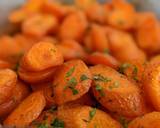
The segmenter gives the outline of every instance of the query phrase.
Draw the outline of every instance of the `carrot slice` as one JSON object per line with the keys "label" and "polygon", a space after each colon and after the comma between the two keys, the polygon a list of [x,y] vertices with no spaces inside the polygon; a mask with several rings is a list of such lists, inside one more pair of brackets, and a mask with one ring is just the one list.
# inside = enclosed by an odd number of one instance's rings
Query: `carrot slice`
{"label": "carrot slice", "polygon": [[63,40],[61,43],[56,45],[62,53],[64,58],[64,60],[69,60],[79,58],[84,59],[86,55],[85,51],[84,50],[81,45],[77,42],[73,40]]}
{"label": "carrot slice", "polygon": [[53,84],[53,91],[54,97],[56,104],[60,105],[65,103],[71,101],[75,100],[79,98],[83,95],[88,92],[91,85],[91,79],[90,81],[91,76],[90,72],[88,68],[84,63],[83,61],[79,60],[72,60],[65,63],[55,72],[56,76],[54,77]]}
{"label": "carrot slice", "polygon": [[15,72],[9,69],[1,69],[0,72],[0,104],[4,103],[12,94],[14,88],[16,84],[17,78],[17,76]]}
{"label": "carrot slice", "polygon": [[106,108],[112,112],[115,112],[123,116],[130,117],[136,117],[142,115],[147,112],[147,108],[143,97],[142,97],[140,88],[138,88],[138,86],[127,79],[128,78],[120,74],[115,70],[106,66],[101,65],[97,65],[90,68],[91,73],[94,80],[93,83],[92,88],[94,95],[99,102]]}
{"label": "carrot slice", "polygon": [[34,15],[28,18],[24,21],[22,25],[22,29],[23,33],[25,33],[27,35],[34,37],[42,37],[47,34],[48,34],[50,30],[55,31],[57,27],[58,23],[56,18],[54,16],[47,14],[43,15],[41,14],[38,14]]}
{"label": "carrot slice", "polygon": [[12,66],[9,62],[1,60],[0,61],[0,69],[8,68],[12,68]]}
{"label": "carrot slice", "polygon": [[30,95],[24,100],[21,103],[7,118],[3,123],[4,123],[4,126],[10,126],[23,127],[27,126],[34,120],[38,117],[44,108],[46,103],[45,98],[43,94],[43,92],[39,91],[38,92],[34,92]]}
{"label": "carrot slice", "polygon": [[83,12],[79,11],[77,11],[77,12],[69,14],[70,15],[66,16],[62,23],[60,27],[59,34],[60,39],[72,39],[77,41],[81,41],[84,33],[88,25],[87,20]]}
{"label": "carrot slice", "polygon": [[40,42],[34,45],[33,46],[24,56],[21,62],[22,63],[22,67],[25,67],[26,70],[33,71],[41,71],[51,67],[61,65],[63,62],[63,56],[61,52],[60,52],[55,45],[49,42]]}
{"label": "carrot slice", "polygon": [[86,59],[88,63],[94,65],[99,64],[103,64],[111,67],[117,69],[119,65],[119,62],[113,57],[111,55],[98,52],[94,52],[96,53],[92,53],[91,55],[88,55],[87,59]]}
{"label": "carrot slice", "polygon": [[160,117],[160,113],[158,112],[154,112],[146,114],[144,116],[140,117],[137,118],[132,121],[128,126],[128,128],[152,128],[150,127],[154,128],[158,128],[160,125],[160,121],[159,123]]}
{"label": "carrot slice", "polygon": [[0,117],[5,117],[16,108],[21,101],[25,98],[27,97],[30,92],[29,88],[24,83],[20,81],[18,81],[15,87],[12,95],[10,99],[4,103],[0,105]]}

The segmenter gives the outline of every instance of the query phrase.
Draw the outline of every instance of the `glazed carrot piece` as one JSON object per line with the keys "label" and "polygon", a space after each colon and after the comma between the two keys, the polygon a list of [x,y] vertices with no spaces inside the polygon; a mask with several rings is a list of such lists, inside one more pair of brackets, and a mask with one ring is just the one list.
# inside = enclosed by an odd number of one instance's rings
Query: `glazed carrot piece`
{"label": "glazed carrot piece", "polygon": [[131,35],[128,33],[116,30],[111,28],[107,28],[107,34],[110,42],[110,46],[111,52],[115,58],[116,58],[121,62],[129,62],[137,60],[140,61],[145,62],[146,58],[146,56],[144,52],[140,49],[137,47],[136,43]]}
{"label": "glazed carrot piece", "polygon": [[91,36],[91,31],[88,31],[88,33],[87,31],[83,40],[84,49],[88,52],[90,53],[93,52],[93,44]]}
{"label": "glazed carrot piece", "polygon": [[96,24],[92,24],[91,28],[90,32],[91,30],[90,35],[91,33],[91,39],[92,43],[93,51],[106,52],[104,51],[109,50],[109,42],[107,37],[105,31],[104,27]]}
{"label": "glazed carrot piece", "polygon": [[94,0],[74,0],[74,2],[75,6],[81,9],[84,9],[85,10],[93,4],[94,4],[98,2]]}
{"label": "glazed carrot piece", "polygon": [[43,92],[39,91],[35,92],[34,92],[27,97],[27,98],[23,100],[19,106],[7,117],[7,119],[3,122],[4,126],[10,126],[23,127],[27,126],[40,115],[45,106],[46,103],[45,98],[43,94]]}
{"label": "glazed carrot piece", "polygon": [[54,78],[52,86],[53,86],[54,97],[56,104],[60,105],[65,103],[71,101],[75,100],[79,98],[83,95],[88,92],[91,85],[91,76],[90,72],[88,68],[83,61],[79,60],[72,60],[65,63],[55,72],[56,76]]}
{"label": "glazed carrot piece", "polygon": [[157,55],[155,56],[150,59],[150,63],[155,64],[155,65],[160,64],[160,55]]}
{"label": "glazed carrot piece", "polygon": [[106,10],[105,9],[102,4],[96,3],[91,4],[88,8],[86,8],[85,12],[88,18],[91,22],[96,22],[97,23],[104,24],[106,22],[107,14]]}
{"label": "glazed carrot piece", "polygon": [[0,58],[3,60],[7,61],[11,63],[17,63],[19,60],[24,51],[23,50],[15,41],[12,37],[6,35],[5,37],[5,35],[1,37],[0,40],[1,44],[0,42]]}
{"label": "glazed carrot piece", "polygon": [[138,19],[136,31],[135,35],[136,35],[137,42],[140,48],[141,48],[147,52],[149,54],[158,53],[160,49],[160,35],[159,37],[160,29],[160,24],[158,20],[154,14],[152,13],[139,13],[138,15]]}
{"label": "glazed carrot piece", "polygon": [[112,9],[109,11],[108,16],[108,24],[117,28],[121,29],[126,30],[134,28],[136,20],[136,13],[134,8],[133,5],[132,5],[127,2],[123,0],[112,0],[111,7],[112,5]]}
{"label": "glazed carrot piece", "polygon": [[160,65],[156,63],[155,64],[153,63],[149,63],[146,67],[144,72],[143,81],[144,90],[148,100],[150,104],[152,104],[155,109],[155,110],[159,111],[160,109],[160,104],[159,93],[160,95],[159,91],[160,87],[159,88],[159,83],[160,69]]}
{"label": "glazed carrot piece", "polygon": [[53,43],[47,42],[40,42],[34,45],[33,46],[24,56],[22,59],[21,64],[23,68],[24,66],[26,70],[31,71],[41,71],[46,69],[49,68],[60,65],[63,63],[63,56],[61,52],[59,50]]}
{"label": "glazed carrot piece", "polygon": [[66,16],[61,25],[59,29],[59,35],[60,39],[72,39],[77,41],[81,41],[84,33],[88,25],[87,20],[84,13],[80,11],[79,11],[72,13],[67,16]]}
{"label": "glazed carrot piece", "polygon": [[79,58],[84,59],[86,55],[86,54],[82,46],[77,42],[73,40],[63,40],[62,42],[56,45],[58,49],[62,52],[64,59],[65,60],[69,60]]}
{"label": "glazed carrot piece", "polygon": [[10,64],[10,63],[6,61],[0,60],[0,69],[11,68],[12,68],[12,64]]}
{"label": "glazed carrot piece", "polygon": [[9,69],[0,69],[0,104],[4,103],[12,94],[14,88],[16,84],[17,78],[17,76],[15,72]]}
{"label": "glazed carrot piece", "polygon": [[112,56],[108,54],[97,52],[93,53],[89,55],[88,55],[87,59],[86,59],[88,63],[93,65],[102,64],[109,66],[113,68],[117,69],[119,65],[119,62]]}
{"label": "glazed carrot piece", "polygon": [[0,117],[5,117],[16,108],[21,101],[28,96],[30,92],[29,87],[22,82],[20,81],[18,81],[15,87],[12,95],[10,99],[4,103],[0,105]]}
{"label": "glazed carrot piece", "polygon": [[143,74],[144,76],[144,71],[146,67],[147,63],[146,63],[139,61],[134,61],[130,62],[122,63],[119,67],[119,72],[125,75],[132,80],[134,80],[136,82],[142,82]]}
{"label": "glazed carrot piece", "polygon": [[142,97],[140,88],[138,88],[138,86],[127,79],[127,77],[126,77],[121,74],[120,74],[115,70],[106,66],[102,65],[98,65],[90,68],[92,75],[94,81],[93,82],[92,88],[95,98],[106,108],[110,111],[113,112],[115,112],[120,115],[128,117],[136,117],[142,115],[147,112],[147,108],[143,97]]}
{"label": "glazed carrot piece", "polygon": [[51,31],[55,31],[57,27],[58,23],[56,18],[54,16],[47,14],[37,14],[33,15],[34,16],[28,18],[23,22],[22,26],[22,30],[24,34],[34,37],[39,37],[39,38],[44,36],[50,32]]}
{"label": "glazed carrot piece", "polygon": [[158,112],[154,112],[146,114],[144,116],[140,117],[137,118],[132,121],[128,126],[128,128],[152,128],[150,127],[154,128],[158,128],[160,125],[160,121],[159,123],[160,117],[160,113]]}
{"label": "glazed carrot piece", "polygon": [[80,127],[87,128],[92,128],[96,127],[99,128],[103,128],[107,126],[109,128],[113,127],[114,128],[121,128],[121,126],[118,122],[113,119],[106,113],[98,109],[87,106],[81,106],[71,107],[73,106],[67,107],[63,106],[58,109],[57,118],[63,122],[64,122],[65,128],[82,128]]}
{"label": "glazed carrot piece", "polygon": [[46,82],[52,79],[54,73],[56,69],[54,66],[54,68],[50,68],[42,71],[34,72],[28,71],[21,67],[19,67],[18,70],[18,74],[21,79],[28,83],[33,83]]}

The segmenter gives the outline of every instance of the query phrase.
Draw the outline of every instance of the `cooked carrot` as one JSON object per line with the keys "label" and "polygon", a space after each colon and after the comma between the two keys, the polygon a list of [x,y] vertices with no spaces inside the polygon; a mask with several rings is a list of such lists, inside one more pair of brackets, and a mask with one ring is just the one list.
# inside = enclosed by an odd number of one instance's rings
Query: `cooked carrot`
{"label": "cooked carrot", "polygon": [[0,104],[4,103],[9,97],[10,99],[10,95],[11,96],[17,80],[17,76],[15,72],[9,69],[0,69]]}
{"label": "cooked carrot", "polygon": [[59,31],[59,35],[60,39],[71,39],[79,41],[81,41],[85,31],[88,25],[87,20],[83,12],[79,11],[77,11],[77,12],[69,14],[70,15],[66,16],[61,25],[59,29],[60,29]]}
{"label": "cooked carrot", "polygon": [[0,42],[0,58],[3,60],[7,61],[11,63],[17,63],[19,60],[24,51],[22,49],[15,41],[12,37],[5,35],[1,37],[0,40],[1,44]]}
{"label": "cooked carrot", "polygon": [[96,24],[92,24],[90,32],[91,36],[93,51],[106,52],[104,51],[109,50],[109,42],[107,37],[105,31],[104,27]]}
{"label": "cooked carrot", "polygon": [[160,120],[159,122],[160,118],[160,112],[154,112],[146,114],[144,116],[140,117],[137,118],[132,121],[128,126],[128,128],[159,128],[160,124]]}
{"label": "cooked carrot", "polygon": [[72,60],[63,64],[55,73],[56,74],[53,81],[53,91],[54,97],[56,104],[60,105],[65,103],[71,101],[75,100],[79,98],[83,95],[88,92],[91,85],[91,76],[90,72],[88,68],[84,63],[83,61],[79,60]]}
{"label": "cooked carrot", "polygon": [[83,40],[83,44],[86,51],[90,53],[91,52],[93,52],[93,44],[91,36],[91,32],[89,30],[88,33],[87,31]]}
{"label": "cooked carrot", "polygon": [[94,65],[99,64],[103,64],[111,67],[117,69],[119,65],[119,62],[112,56],[107,53],[106,54],[104,53],[97,52],[93,53],[89,55],[88,55],[87,59],[86,59],[88,63]]}
{"label": "cooked carrot", "polygon": [[0,60],[0,69],[8,68],[12,68],[12,64],[6,61]]}
{"label": "cooked carrot", "polygon": [[26,19],[23,23],[22,25],[22,29],[23,33],[25,33],[27,35],[35,37],[40,37],[44,36],[50,32],[48,31],[55,31],[57,27],[58,23],[56,18],[54,16],[47,14],[41,15],[43,14],[36,14],[32,16],[31,17]]}
{"label": "cooked carrot", "polygon": [[97,1],[93,0],[74,0],[74,3],[76,7],[80,9],[84,9],[84,10],[91,6],[93,4],[97,3]]}
{"label": "cooked carrot", "polygon": [[45,70],[36,72],[32,72],[28,71],[21,67],[19,67],[18,70],[19,77],[26,82],[31,83],[48,82],[47,81],[51,80],[56,69],[54,66],[54,68],[50,68]]}
{"label": "cooked carrot", "polygon": [[114,128],[121,128],[121,126],[118,122],[113,119],[106,113],[98,109],[87,106],[80,106],[72,107],[72,106],[67,108],[65,107],[61,107],[58,109],[57,118],[59,120],[63,122],[65,127],[66,128],[92,128],[96,127],[99,128],[103,128],[107,126],[109,128],[113,127]]}
{"label": "cooked carrot", "polygon": [[4,126],[10,126],[23,127],[27,126],[34,120],[38,117],[44,108],[46,103],[45,98],[43,94],[43,92],[39,91],[35,92],[34,92],[30,95],[24,100],[21,103],[7,118],[4,122],[3,121]]}
{"label": "cooked carrot", "polygon": [[136,61],[135,59],[135,61],[123,63],[119,66],[119,72],[125,75],[132,80],[134,80],[136,82],[142,82],[142,78],[144,73],[144,71],[146,67],[146,64],[148,64],[140,61]]}
{"label": "cooked carrot", "polygon": [[126,30],[134,28],[135,23],[136,19],[136,13],[134,8],[133,5],[132,5],[128,3],[124,1],[126,0],[112,0],[111,7],[112,5],[112,8],[108,14],[108,24],[117,28],[121,29]]}
{"label": "cooked carrot", "polygon": [[107,13],[105,9],[102,4],[97,3],[93,3],[95,4],[91,4],[88,8],[87,7],[85,11],[87,16],[90,21],[95,22],[102,24],[104,24],[106,21]]}
{"label": "cooked carrot", "polygon": [[51,67],[61,65],[63,62],[63,58],[62,54],[59,50],[53,43],[47,42],[40,42],[34,45],[33,46],[24,56],[21,62],[23,66],[26,70],[33,71],[41,71]]}
{"label": "cooked carrot", "polygon": [[158,64],[150,63],[146,66],[143,78],[143,82],[144,90],[148,100],[150,103],[151,104],[152,104],[154,108],[158,111],[160,110],[160,104],[159,93],[160,95],[159,88],[160,90],[159,83],[160,69],[160,65]]}
{"label": "cooked carrot", "polygon": [[62,42],[56,45],[62,53],[64,58],[64,60],[69,60],[78,58],[83,59],[85,59],[86,55],[86,54],[82,46],[77,42],[73,40],[63,40]]}
{"label": "cooked carrot", "polygon": [[159,37],[160,29],[160,24],[158,20],[153,13],[140,13],[138,17],[138,21],[137,25],[136,34],[137,44],[138,42],[139,47],[146,51],[149,54],[151,54],[159,52],[160,48],[160,35]]}
{"label": "cooked carrot", "polygon": [[145,62],[146,58],[146,56],[144,52],[136,46],[136,43],[133,38],[130,34],[125,32],[116,30],[111,28],[107,28],[107,34],[110,42],[110,46],[111,52],[115,58],[117,58],[119,61],[124,62],[133,61],[137,60],[140,61]]}
{"label": "cooked carrot", "polygon": [[150,63],[154,64],[158,65],[156,64],[160,64],[160,55],[156,55],[158,56],[155,56],[150,59]]}
{"label": "cooked carrot", "polygon": [[94,80],[92,87],[92,88],[94,95],[99,102],[106,108],[112,112],[115,112],[123,116],[130,117],[136,117],[141,115],[147,112],[147,108],[145,104],[144,99],[141,94],[141,90],[139,89],[137,85],[128,80],[127,81],[127,77],[123,76],[113,69],[106,66],[101,65],[97,65],[90,68],[91,73]]}
{"label": "cooked carrot", "polygon": [[12,95],[10,99],[4,103],[0,105],[0,117],[5,117],[16,108],[19,103],[25,98],[27,97],[30,92],[30,91],[27,85],[26,86],[23,82],[19,81],[18,81],[15,87]]}

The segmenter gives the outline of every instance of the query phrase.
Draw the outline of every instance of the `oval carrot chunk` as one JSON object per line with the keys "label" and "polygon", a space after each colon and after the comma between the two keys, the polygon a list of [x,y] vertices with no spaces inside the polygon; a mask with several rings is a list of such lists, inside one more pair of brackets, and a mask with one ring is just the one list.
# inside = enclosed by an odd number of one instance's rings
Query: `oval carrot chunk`
{"label": "oval carrot chunk", "polygon": [[110,55],[106,53],[106,54],[98,52],[94,52],[96,53],[93,53],[89,55],[88,55],[87,59],[86,59],[88,63],[93,65],[102,64],[109,66],[113,68],[117,69],[119,65],[119,63],[115,58]]}
{"label": "oval carrot chunk", "polygon": [[137,60],[140,61],[145,62],[146,58],[146,54],[140,49],[138,47],[132,36],[128,33],[114,29],[110,28],[107,28],[107,34],[109,39],[111,52],[115,58],[117,58],[119,61],[124,62],[133,61]]}
{"label": "oval carrot chunk", "polygon": [[46,82],[50,80],[50,78],[51,80],[56,69],[54,66],[54,68],[50,68],[42,71],[35,72],[31,72],[26,70],[21,67],[18,69],[18,71],[19,77],[23,80],[28,83],[33,83]]}
{"label": "oval carrot chunk", "polygon": [[79,60],[72,60],[65,63],[55,72],[56,76],[54,77],[53,84],[53,91],[54,97],[56,104],[60,105],[65,103],[71,101],[75,100],[79,98],[83,95],[88,92],[91,85],[91,76],[90,72],[88,68],[84,63],[83,61]]}
{"label": "oval carrot chunk", "polygon": [[26,96],[28,96],[30,92],[29,87],[22,82],[20,81],[18,81],[15,87],[12,95],[10,99],[4,103],[0,105],[0,117],[5,117],[17,107],[24,98],[26,98]]}
{"label": "oval carrot chunk", "polygon": [[160,74],[160,65],[158,64],[149,63],[146,67],[145,70],[143,78],[143,82],[144,90],[149,102],[153,105],[153,106],[158,112],[160,109],[160,98],[159,100],[160,90],[159,92],[160,88],[159,84],[160,82],[160,78],[159,80]]}
{"label": "oval carrot chunk", "polygon": [[41,71],[48,68],[52,68],[50,67],[61,65],[63,62],[63,56],[61,52],[59,50],[54,44],[47,42],[40,42],[34,45],[33,46],[24,56],[21,63],[22,63],[22,66],[25,67],[26,70],[33,71]]}
{"label": "oval carrot chunk", "polygon": [[107,126],[109,128],[121,128],[121,126],[118,122],[113,119],[106,113],[98,109],[87,106],[74,106],[76,107],[71,106],[67,108],[68,107],[63,106],[58,109],[57,118],[59,120],[63,121],[64,123],[65,128],[95,128],[93,127],[105,128]]}
{"label": "oval carrot chunk", "polygon": [[17,78],[17,76],[15,72],[9,69],[1,69],[0,72],[0,104],[4,103],[12,94],[14,88],[16,84]]}
{"label": "oval carrot chunk", "polygon": [[73,40],[65,40],[63,41],[59,44],[56,45],[62,53],[64,58],[64,60],[69,60],[79,58],[84,59],[86,54],[82,46],[77,42]]}
{"label": "oval carrot chunk", "polygon": [[23,22],[22,26],[22,30],[24,34],[31,36],[40,38],[41,37],[47,35],[50,30],[55,31],[57,27],[58,23],[56,18],[54,16],[47,14],[43,15],[39,14],[35,15],[34,15],[29,18],[28,18]]}
{"label": "oval carrot chunk", "polygon": [[4,122],[3,121],[4,126],[10,126],[23,127],[27,126],[34,120],[38,117],[44,108],[46,103],[45,98],[43,94],[43,92],[39,91],[35,92],[34,92],[30,95],[24,100],[21,103],[7,118]]}
{"label": "oval carrot chunk", "polygon": [[147,108],[144,99],[141,94],[141,90],[139,89],[137,85],[136,85],[130,81],[124,76],[120,74],[116,71],[113,69],[106,66],[101,65],[97,65],[90,68],[90,70],[92,74],[93,79],[93,83],[92,88],[94,95],[99,102],[106,108],[112,112],[115,112],[123,116],[130,117],[136,117],[142,115],[147,112]]}
{"label": "oval carrot chunk", "polygon": [[137,118],[132,121],[128,126],[128,128],[152,128],[150,127],[155,128],[159,128],[160,124],[160,120],[159,122],[160,118],[160,112],[153,112],[151,113],[145,114],[144,116],[140,117]]}
{"label": "oval carrot chunk", "polygon": [[59,34],[60,39],[71,39],[79,41],[81,41],[84,33],[88,25],[87,20],[83,12],[79,11],[78,12],[72,13],[67,16],[66,17],[63,21],[60,27]]}

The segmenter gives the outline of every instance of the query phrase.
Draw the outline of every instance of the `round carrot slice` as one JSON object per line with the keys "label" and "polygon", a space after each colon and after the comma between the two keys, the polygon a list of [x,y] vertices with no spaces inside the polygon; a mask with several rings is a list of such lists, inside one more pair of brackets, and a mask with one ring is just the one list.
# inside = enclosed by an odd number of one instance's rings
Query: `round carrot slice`
{"label": "round carrot slice", "polygon": [[65,63],[55,72],[56,76],[55,76],[53,81],[53,85],[54,97],[56,104],[60,105],[65,103],[71,101],[75,100],[79,98],[83,95],[88,92],[91,85],[91,76],[90,72],[88,68],[84,63],[83,61],[79,60],[73,60]]}
{"label": "round carrot slice", "polygon": [[160,120],[159,122],[160,118],[160,112],[151,112],[153,113],[144,114],[146,115],[137,118],[132,121],[128,126],[128,128],[159,128],[160,124]]}
{"label": "round carrot slice", "polygon": [[21,101],[28,96],[28,95],[30,91],[28,87],[29,86],[26,86],[23,82],[19,81],[18,81],[16,85],[12,95],[10,99],[4,103],[0,105],[0,117],[4,117],[14,110]]}
{"label": "round carrot slice", "polygon": [[36,83],[49,81],[53,76],[54,73],[56,69],[54,66],[54,68],[50,68],[42,71],[35,72],[31,72],[26,70],[21,67],[18,69],[18,71],[19,77],[23,80],[29,83]]}
{"label": "round carrot slice", "polygon": [[113,68],[118,68],[119,64],[119,62],[113,57],[111,55],[98,52],[94,52],[96,53],[92,53],[91,55],[88,55],[87,59],[86,59],[89,64],[93,64],[94,65],[99,64],[103,64],[109,66]]}
{"label": "round carrot slice", "polygon": [[67,107],[63,106],[58,109],[57,118],[57,119],[63,121],[66,128],[95,128],[93,127],[105,128],[107,126],[109,128],[121,128],[121,127],[120,123],[113,119],[106,113],[98,109],[87,106],[78,106],[72,107],[74,106]]}
{"label": "round carrot slice", "polygon": [[145,70],[143,80],[143,84],[145,92],[145,95],[146,93],[148,99],[155,109],[158,111],[160,110],[160,101],[159,97],[160,93],[160,85],[159,87],[160,81],[160,65],[149,63],[151,64],[148,64]]}
{"label": "round carrot slice", "polygon": [[94,95],[99,102],[106,108],[111,111],[121,115],[123,116],[132,117],[136,117],[141,115],[147,112],[147,108],[143,96],[142,98],[141,92],[137,85],[136,85],[130,81],[124,76],[120,74],[115,70],[106,66],[102,65],[98,65],[90,68],[90,70],[92,74],[93,79],[93,83],[92,88]]}
{"label": "round carrot slice", "polygon": [[17,78],[17,76],[15,72],[9,69],[1,69],[0,72],[0,104],[4,103],[12,94],[14,88],[16,84]]}
{"label": "round carrot slice", "polygon": [[7,118],[3,123],[4,123],[4,126],[10,126],[23,127],[27,126],[34,120],[38,117],[44,108],[46,103],[45,98],[43,94],[43,92],[39,91],[35,92],[34,92],[30,95],[24,100],[21,103]]}
{"label": "round carrot slice", "polygon": [[26,70],[33,71],[41,71],[51,67],[61,65],[63,62],[63,56],[61,52],[57,48],[54,44],[47,42],[41,42],[39,43],[38,43],[34,45],[33,46],[25,55],[22,60],[22,66],[25,67]]}
{"label": "round carrot slice", "polygon": [[79,58],[84,59],[86,54],[84,50],[81,45],[77,42],[73,40],[65,40],[63,41],[59,44],[57,46],[62,53],[65,61],[66,60],[67,60]]}

